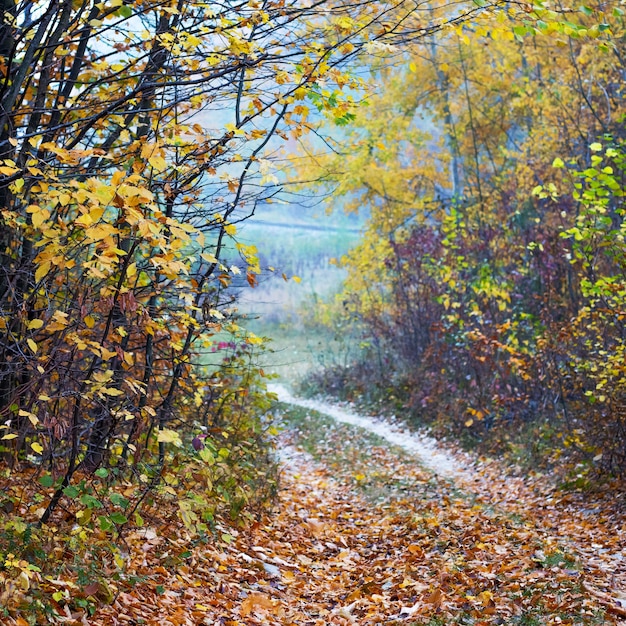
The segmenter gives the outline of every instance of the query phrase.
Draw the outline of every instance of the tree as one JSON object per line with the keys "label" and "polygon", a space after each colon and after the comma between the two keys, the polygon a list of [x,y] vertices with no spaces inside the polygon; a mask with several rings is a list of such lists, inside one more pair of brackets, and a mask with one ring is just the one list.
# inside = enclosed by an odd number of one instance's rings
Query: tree
{"label": "tree", "polygon": [[[281,140],[302,135],[311,116],[308,100],[342,124],[354,117],[354,96],[363,81],[346,70],[346,63],[364,49],[399,44],[469,18],[484,9],[473,6],[455,14],[433,11],[427,26],[420,20],[420,3],[361,0],[348,5],[327,0],[311,3],[259,0],[213,4],[164,0],[90,2],[65,0],[38,2],[2,1],[0,152],[1,248],[0,273],[0,413],[4,419],[5,456],[15,463],[26,459],[51,471],[55,490],[40,519],[45,524],[69,489],[76,472],[93,473],[106,464],[134,476],[139,462],[150,466],[146,489],[154,485],[163,470],[168,448],[181,444],[179,429],[218,417],[235,396],[246,397],[255,377],[228,375],[232,390],[206,364],[219,332],[232,332],[248,347],[261,341],[239,328],[231,284],[241,265],[251,286],[261,270],[255,250],[236,242],[236,224],[253,215],[259,202],[269,201],[279,188],[271,156]],[[236,359],[225,368],[232,373]]]}
{"label": "tree", "polygon": [[[597,410],[583,399],[597,383],[598,355],[609,346],[621,355],[621,324],[615,300],[602,300],[611,320],[589,323],[588,310],[597,310],[600,301],[588,285],[621,284],[620,243],[621,188],[616,163],[604,163],[594,151],[598,145],[621,156],[625,107],[621,89],[623,16],[620,7],[601,5],[552,11],[540,5],[520,16],[512,5],[414,45],[400,64],[396,55],[371,66],[372,82],[386,86],[371,97],[369,112],[358,117],[349,132],[350,148],[338,145],[336,154],[307,147],[306,175],[333,190],[332,201],[348,210],[364,210],[371,215],[363,243],[343,260],[350,276],[335,305],[336,315],[358,317],[366,329],[365,342],[378,348],[365,354],[359,372],[370,371],[380,352],[389,354],[382,388],[372,392],[385,393],[392,373],[392,394],[405,389],[405,399],[418,415],[437,420],[458,433],[480,439],[491,433],[505,442],[511,422],[529,424],[544,416],[564,441],[576,441],[576,432],[587,434],[576,445],[580,456],[619,471],[624,454],[623,440],[598,437],[601,426],[611,423],[610,433],[621,432],[621,384],[613,371],[615,398],[611,409]],[[588,189],[583,198],[581,176],[606,199],[602,206]],[[572,177],[579,190],[573,195],[563,192]],[[603,372],[615,367],[612,359],[604,356]],[[589,242],[585,255],[576,241]]]}

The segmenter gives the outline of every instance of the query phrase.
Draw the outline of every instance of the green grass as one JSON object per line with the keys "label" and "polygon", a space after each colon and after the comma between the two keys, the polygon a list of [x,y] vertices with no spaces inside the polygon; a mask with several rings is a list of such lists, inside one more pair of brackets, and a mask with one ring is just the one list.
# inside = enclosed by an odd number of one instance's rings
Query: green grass
{"label": "green grass", "polygon": [[327,331],[309,329],[298,323],[280,323],[268,324],[262,319],[249,321],[245,327],[257,335],[263,337],[267,337],[271,340],[268,345],[268,349],[260,356],[260,364],[268,374],[275,374],[287,385],[296,383],[312,370],[319,369],[327,365],[349,358],[350,347],[340,338]]}

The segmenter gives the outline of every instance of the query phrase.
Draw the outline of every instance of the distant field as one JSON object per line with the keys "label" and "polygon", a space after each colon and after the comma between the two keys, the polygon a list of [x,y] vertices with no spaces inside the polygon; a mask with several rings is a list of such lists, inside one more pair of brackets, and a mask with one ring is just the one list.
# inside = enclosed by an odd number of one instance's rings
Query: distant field
{"label": "distant field", "polygon": [[[358,240],[358,229],[351,227],[336,228],[331,225],[327,225],[324,220],[311,223],[298,222],[282,224],[266,220],[256,223],[252,220],[241,229],[240,241],[257,246],[262,268],[275,267],[275,273],[266,272],[255,289],[246,289],[241,293],[240,308],[247,314],[260,316],[266,321],[273,324],[289,322],[293,323],[298,316],[298,310],[305,301],[328,296],[338,290],[346,274],[330,262],[346,254]],[[299,283],[291,279],[294,275],[300,278]],[[284,281],[282,274],[286,275],[290,280]]]}
{"label": "distant field", "polygon": [[[340,359],[344,347],[341,341],[318,331],[311,331],[302,324],[300,313],[302,307],[313,308],[317,300],[330,297],[340,289],[345,272],[330,262],[339,258],[358,242],[359,228],[343,220],[336,226],[332,217],[316,220],[295,220],[284,224],[274,221],[275,216],[265,216],[261,221],[251,220],[241,228],[240,238],[242,242],[258,246],[262,268],[275,267],[275,274],[265,273],[256,289],[242,289],[239,304],[240,310],[251,318],[246,326],[256,334],[273,338],[272,352],[264,355],[263,360],[267,370],[277,373],[286,379],[293,379],[302,375],[312,367],[319,367],[330,359]],[[301,279],[299,283],[290,278],[295,275]],[[286,273],[289,280],[285,281],[280,275]]]}

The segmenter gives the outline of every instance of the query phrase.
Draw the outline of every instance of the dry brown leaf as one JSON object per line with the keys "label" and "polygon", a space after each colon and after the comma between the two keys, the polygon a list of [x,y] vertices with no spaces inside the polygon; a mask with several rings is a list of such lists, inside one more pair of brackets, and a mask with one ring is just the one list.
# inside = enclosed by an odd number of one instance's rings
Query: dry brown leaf
{"label": "dry brown leaf", "polygon": [[259,593],[252,593],[243,601],[240,610],[241,615],[244,617],[250,615],[251,613],[259,611],[272,613],[276,612],[279,605],[278,601],[272,599],[267,595]]}

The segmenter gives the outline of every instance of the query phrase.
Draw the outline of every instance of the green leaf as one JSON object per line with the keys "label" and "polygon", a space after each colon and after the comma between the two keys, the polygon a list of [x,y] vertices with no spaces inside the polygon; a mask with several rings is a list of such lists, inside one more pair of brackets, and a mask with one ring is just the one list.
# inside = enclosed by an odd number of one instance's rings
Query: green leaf
{"label": "green leaf", "polygon": [[69,498],[76,498],[80,493],[80,491],[74,486],[70,485],[63,489],[63,493]]}
{"label": "green leaf", "polygon": [[109,473],[107,469],[105,468],[100,468],[95,471],[95,475],[100,478],[105,478],[107,477]]}
{"label": "green leaf", "polygon": [[39,483],[44,487],[48,488],[53,486],[54,485],[54,481],[53,477],[49,474],[48,474],[41,476],[39,479]]}
{"label": "green leaf", "polygon": [[527,30],[525,26],[518,25],[513,28],[513,31],[515,35],[521,38],[527,33]]}
{"label": "green leaf", "polygon": [[98,517],[100,529],[104,531],[107,531],[112,529],[113,528],[113,524],[111,522],[107,517],[103,516]]}
{"label": "green leaf", "polygon": [[118,524],[119,525],[124,524],[128,522],[128,519],[122,514],[117,512],[110,515],[109,518],[114,524]]}
{"label": "green leaf", "polygon": [[564,168],[565,165],[562,159],[558,157],[556,158],[555,158],[552,164],[552,167],[555,168]]}
{"label": "green leaf", "polygon": [[589,147],[591,151],[598,152],[602,150],[602,144],[598,142],[591,143]]}
{"label": "green leaf", "polygon": [[83,494],[80,498],[80,502],[85,506],[91,508],[102,508],[102,503],[96,498],[88,494]]}
{"label": "green leaf", "polygon": [[122,507],[120,508],[125,508],[129,505],[129,500],[120,494],[114,492],[110,494],[110,500],[113,504]]}

